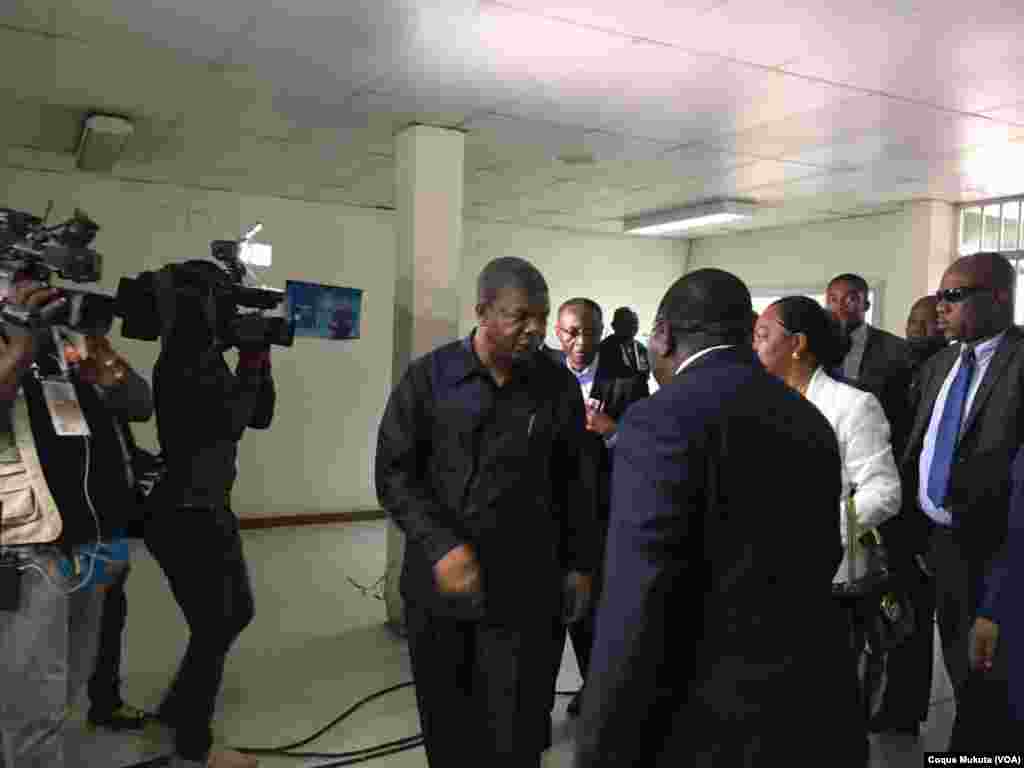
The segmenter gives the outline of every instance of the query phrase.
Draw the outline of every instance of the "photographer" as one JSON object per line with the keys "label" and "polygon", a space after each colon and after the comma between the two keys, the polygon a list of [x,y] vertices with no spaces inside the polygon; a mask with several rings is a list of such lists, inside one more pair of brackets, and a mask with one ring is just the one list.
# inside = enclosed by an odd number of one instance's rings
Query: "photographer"
{"label": "photographer", "polygon": [[226,305],[218,288],[226,284],[227,276],[212,262],[193,261],[160,270],[157,296],[161,325],[161,352],[153,373],[159,441],[168,472],[150,496],[151,515],[145,530],[145,542],[163,570],[191,631],[185,656],[156,717],[176,731],[176,766],[255,766],[257,761],[232,751],[212,751],[211,723],[228,650],[253,617],[253,598],[236,517],[230,507],[230,494],[236,475],[237,445],[247,427],[263,429],[271,424],[275,400],[268,346],[260,340],[249,343],[238,339],[239,365],[233,375],[222,355],[231,345],[225,342],[224,322],[236,309]]}
{"label": "photographer", "polygon": [[[53,327],[30,330],[7,322],[0,334],[0,626],[0,645],[5,649],[0,674],[0,766],[8,768],[63,767],[63,726],[69,706],[92,670],[103,596],[97,588],[116,578],[121,565],[102,553],[101,545],[135,513],[135,496],[127,475],[116,422],[120,419],[145,420],[153,409],[148,386],[114,353],[78,366],[69,361]],[[55,304],[62,292],[29,280],[19,272],[2,298],[22,308],[45,309]]]}

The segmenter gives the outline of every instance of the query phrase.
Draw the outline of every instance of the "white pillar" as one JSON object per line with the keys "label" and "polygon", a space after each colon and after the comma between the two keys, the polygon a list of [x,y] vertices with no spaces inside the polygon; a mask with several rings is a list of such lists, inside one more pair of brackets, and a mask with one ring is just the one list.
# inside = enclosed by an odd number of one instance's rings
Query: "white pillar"
{"label": "white pillar", "polygon": [[[393,369],[394,384],[399,381],[411,361],[456,338],[459,312],[457,286],[461,259],[464,149],[464,132],[414,124],[398,134],[395,141],[395,196],[398,257],[397,261]],[[404,553],[404,536],[393,522],[388,523],[385,593],[388,621],[397,631],[404,632],[404,613],[399,590],[399,579]]]}
{"label": "white pillar", "polygon": [[933,293],[938,289],[944,271],[958,256],[956,245],[957,226],[956,209],[948,203],[930,200],[908,203],[908,229],[909,255],[914,260],[915,294],[914,299]]}

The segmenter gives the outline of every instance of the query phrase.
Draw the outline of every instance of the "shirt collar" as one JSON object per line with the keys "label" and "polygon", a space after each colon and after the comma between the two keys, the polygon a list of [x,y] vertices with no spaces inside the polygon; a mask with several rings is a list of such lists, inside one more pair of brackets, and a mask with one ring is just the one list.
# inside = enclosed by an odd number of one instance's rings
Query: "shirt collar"
{"label": "shirt collar", "polygon": [[866,340],[868,333],[868,323],[862,323],[849,334],[851,340],[859,344],[863,344]]}
{"label": "shirt collar", "polygon": [[[490,372],[481,362],[474,349],[473,340],[478,329],[474,328],[467,337],[462,340],[461,345],[463,354],[459,356],[458,363],[450,369],[449,374],[452,380],[458,384],[476,375],[492,380]],[[514,369],[512,379],[516,379],[532,370],[535,363],[535,356],[542,353],[538,350]]]}
{"label": "shirt collar", "polygon": [[[1000,343],[1007,333],[1004,331],[995,336],[973,345],[973,349],[976,363],[983,363],[993,356]],[[963,348],[961,345],[961,354]]]}
{"label": "shirt collar", "polygon": [[676,370],[676,376],[687,367],[702,357],[711,352],[717,350],[731,348],[738,345],[718,345],[703,349],[686,359]]}
{"label": "shirt collar", "polygon": [[581,371],[577,371],[570,366],[567,355],[565,359],[566,366],[575,377],[582,380],[592,378],[596,373],[600,355],[598,352],[591,364]]}

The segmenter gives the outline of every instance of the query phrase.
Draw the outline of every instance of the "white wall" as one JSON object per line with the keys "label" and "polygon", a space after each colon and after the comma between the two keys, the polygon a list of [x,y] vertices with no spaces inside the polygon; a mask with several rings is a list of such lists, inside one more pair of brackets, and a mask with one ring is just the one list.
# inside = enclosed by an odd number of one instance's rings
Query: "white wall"
{"label": "white wall", "polygon": [[934,291],[937,286],[927,287],[927,264],[929,252],[923,252],[914,241],[910,218],[911,210],[909,205],[905,210],[881,215],[694,240],[691,252],[690,268],[715,267],[731,271],[745,281],[752,290],[792,287],[817,286],[821,292],[831,278],[845,271],[862,275],[873,288],[880,288],[881,302],[876,308],[875,324],[900,336],[904,335],[906,318],[912,304],[926,291]]}
{"label": "white wall", "polygon": [[[112,294],[120,277],[173,262],[208,256],[210,239],[231,239],[258,219],[265,224],[259,239],[273,244],[275,266],[263,275],[265,283],[281,287],[290,278],[365,289],[362,340],[335,342],[299,338],[292,349],[273,349],[273,367],[278,396],[274,423],[268,431],[248,430],[240,446],[240,477],[234,492],[234,508],[243,517],[348,511],[378,507],[369,473],[378,422],[390,388],[394,285],[395,238],[391,213],[157,185],[115,182],[85,175],[60,175],[0,170],[0,205],[42,214],[49,199],[55,200],[55,217],[66,218],[78,205],[102,226],[94,245],[104,255],[104,280],[95,288]],[[160,344],[121,339],[117,324],[111,340],[139,371],[149,376]],[[141,446],[156,447],[154,421],[135,429]]]}
{"label": "white wall", "polygon": [[[273,349],[273,367],[278,396],[274,423],[268,431],[248,430],[240,446],[240,476],[234,491],[234,509],[244,517],[340,512],[377,508],[371,468],[379,421],[391,387],[396,259],[395,220],[391,212],[109,180],[84,174],[68,175],[0,169],[0,206],[42,213],[51,198],[55,202],[54,220],[68,217],[78,205],[102,226],[94,246],[104,255],[104,280],[86,289],[114,293],[119,277],[208,254],[209,240],[232,238],[257,220],[265,224],[259,239],[273,244],[275,267],[260,276],[266,283],[282,287],[287,278],[365,289],[362,339],[336,343],[299,338],[292,349]],[[642,333],[649,329],[656,307],[668,286],[685,272],[687,243],[571,233],[562,231],[465,221],[462,267],[459,281],[460,333],[466,333],[474,326],[475,277],[486,262],[499,256],[516,255],[531,260],[547,278],[554,306],[573,295],[590,295],[609,311],[623,304],[638,310]],[[112,343],[139,371],[149,376],[160,345],[123,339],[116,324]],[[134,428],[140,445],[156,449],[155,422]],[[549,342],[556,345],[551,318]]]}
{"label": "white wall", "polygon": [[658,305],[670,285],[685,273],[688,247],[685,241],[604,235],[584,235],[551,229],[527,228],[506,224],[467,220],[465,224],[463,257],[460,281],[460,333],[465,334],[475,325],[475,281],[480,270],[491,259],[507,256],[517,256],[528,260],[542,272],[549,286],[552,308],[547,341],[551,347],[560,348],[554,332],[555,310],[564,300],[578,296],[590,297],[601,305],[606,315],[606,332],[610,332],[611,313],[619,306],[629,306],[638,312],[641,336],[649,332]]}

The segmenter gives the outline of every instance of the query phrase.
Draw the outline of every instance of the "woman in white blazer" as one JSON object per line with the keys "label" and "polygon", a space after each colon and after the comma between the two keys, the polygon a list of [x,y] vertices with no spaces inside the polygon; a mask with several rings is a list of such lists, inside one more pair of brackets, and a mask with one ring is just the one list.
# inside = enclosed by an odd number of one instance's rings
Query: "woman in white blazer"
{"label": "woman in white blazer", "polygon": [[[844,548],[844,558],[833,581],[842,582],[862,576],[866,569],[865,551],[858,542],[862,535],[898,513],[901,502],[901,485],[891,446],[889,422],[875,396],[833,378],[826,372],[843,361],[844,349],[837,329],[828,313],[814,300],[803,296],[792,296],[774,302],[760,316],[754,330],[754,347],[764,367],[803,395],[822,412],[836,433],[842,465],[842,495],[838,519]],[[854,542],[848,541],[846,511],[851,488],[855,488]]]}

